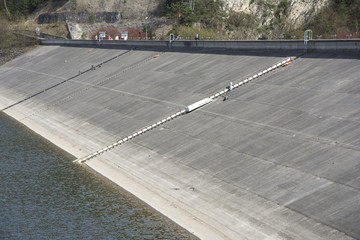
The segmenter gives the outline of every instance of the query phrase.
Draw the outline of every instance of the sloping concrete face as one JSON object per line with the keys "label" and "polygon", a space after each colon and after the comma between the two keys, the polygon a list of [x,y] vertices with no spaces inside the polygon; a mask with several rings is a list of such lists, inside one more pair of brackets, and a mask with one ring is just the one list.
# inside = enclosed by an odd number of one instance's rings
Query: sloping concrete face
{"label": "sloping concrete face", "polygon": [[[227,101],[220,97],[200,109],[181,116],[85,162],[90,166],[133,193],[198,236],[205,239],[360,239],[360,120],[359,55],[314,53],[298,58],[289,65],[275,69],[227,93]],[[95,49],[46,46],[37,49],[5,65],[0,68],[0,109],[5,108],[28,97],[32,97],[4,111],[80,159],[81,158],[184,109],[192,103],[211,96],[216,92],[256,74],[293,55],[289,53],[267,54],[211,51],[186,52]],[[121,176],[130,175],[138,184],[132,190]],[[198,227],[177,216],[179,209],[191,219],[200,223]],[[159,196],[167,201],[167,208],[157,200]],[[152,192],[151,197],[143,195],[144,190]],[[45,89],[41,94],[33,95]]]}

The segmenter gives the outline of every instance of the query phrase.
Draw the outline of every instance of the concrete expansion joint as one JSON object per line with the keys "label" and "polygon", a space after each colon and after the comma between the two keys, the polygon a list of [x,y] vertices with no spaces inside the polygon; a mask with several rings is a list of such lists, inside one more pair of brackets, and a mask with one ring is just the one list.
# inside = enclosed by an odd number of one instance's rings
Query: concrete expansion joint
{"label": "concrete expansion joint", "polygon": [[[238,83],[234,85],[230,81],[230,85],[225,89],[208,98],[205,98],[199,101],[187,106],[184,110],[178,112],[153,124],[143,128],[128,136],[108,146],[85,157],[80,159],[73,161],[79,163],[84,163],[89,160],[113,148],[126,142],[155,128],[180,116],[181,115],[189,113],[210,103],[215,99],[222,95],[223,95],[234,89],[247,83],[263,75],[280,67],[284,67],[289,65],[293,60],[293,58],[287,58],[281,62],[274,65]],[[146,59],[141,62],[137,63],[135,66],[139,65],[148,60]],[[135,65],[129,66],[131,67]]]}
{"label": "concrete expansion joint", "polygon": [[[8,106],[0,110],[0,112],[4,111],[8,109],[24,102],[36,96],[54,88],[78,77],[85,73],[91,72],[92,69],[93,71],[93,64],[90,68],[82,72],[80,69],[77,74],[60,82],[55,84],[36,93]],[[96,66],[101,67],[101,65],[109,62],[113,60],[130,52],[132,50],[129,50],[125,52],[120,54],[101,63]]]}
{"label": "concrete expansion joint", "polygon": [[291,64],[296,58],[297,57],[290,57],[270,67],[265,69],[254,75],[246,79],[235,84],[234,85],[231,81],[229,85],[229,86],[224,89],[221,91],[209,97],[209,98],[214,100],[215,99],[221,96],[225,95],[224,97],[224,101],[228,99],[227,93],[231,91],[256,79],[272,71],[281,67],[285,67]]}
{"label": "concrete expansion joint", "polygon": [[[229,86],[225,89],[208,98],[203,99],[195,103],[190,105],[185,109],[166,118],[156,123],[137,131],[131,135],[128,136],[120,140],[115,143],[110,145],[83,158],[75,160],[74,162],[78,162],[83,163],[98,155],[126,142],[153,129],[154,128],[171,120],[183,114],[189,113],[211,102],[215,99],[229,92],[238,87],[243,85],[280,67],[284,67],[289,65],[295,58],[288,58],[274,65],[234,85],[233,86],[232,81]],[[129,67],[128,69],[135,67],[147,61],[148,59],[143,60],[143,61]]]}
{"label": "concrete expansion joint", "polygon": [[[130,70],[134,69],[151,60],[152,58],[153,60],[153,56],[146,58],[140,61],[122,69],[119,73],[109,77],[96,83],[95,85],[103,84],[104,83],[109,80],[119,76],[124,73],[125,73]],[[163,52],[157,55],[159,55],[159,56],[164,54],[167,52]]]}
{"label": "concrete expansion joint", "polygon": [[74,160],[73,162],[82,163],[84,163],[89,160],[111,149],[115,148],[115,147],[125,143],[126,142],[151,130],[159,126],[176,118],[182,115],[187,113],[186,110],[183,110],[171,115],[170,116],[159,121],[153,124],[138,130],[132,134],[114,143],[83,158]]}
{"label": "concrete expansion joint", "polygon": [[[133,65],[127,67],[117,74],[109,77],[83,89],[79,90],[68,96],[52,104],[52,106],[54,106],[60,103],[64,103],[65,101],[69,100],[87,90],[91,88],[104,83],[111,79],[112,79],[119,76],[127,71],[139,66],[147,61],[151,60],[154,56],[147,58]],[[79,71],[79,74],[76,75],[68,79],[66,79],[62,82],[56,85],[57,86],[65,82],[66,81],[72,80],[77,77],[86,72],[89,72],[96,69],[96,68],[100,68],[103,64],[108,63],[108,62],[126,54],[133,51],[132,49],[125,52],[107,60],[95,66],[93,65],[87,70],[83,72]],[[42,109],[41,109],[36,112],[28,116],[27,116],[20,120],[21,121],[27,118],[35,115],[43,111]],[[3,111],[13,106],[13,105],[12,105],[0,110],[1,111]],[[38,93],[37,94],[37,95],[48,90],[45,89]],[[156,55],[160,55],[159,56],[164,54],[167,52],[163,52]],[[31,96],[27,98],[23,101],[27,100],[34,96]],[[15,104],[15,105],[21,103],[19,102]],[[47,109],[49,109],[49,105],[48,104]]]}

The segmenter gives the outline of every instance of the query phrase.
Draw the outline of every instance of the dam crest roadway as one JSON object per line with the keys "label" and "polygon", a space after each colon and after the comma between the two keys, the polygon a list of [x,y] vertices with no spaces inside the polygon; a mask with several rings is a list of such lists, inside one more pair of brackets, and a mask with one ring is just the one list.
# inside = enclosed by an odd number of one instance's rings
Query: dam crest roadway
{"label": "dam crest roadway", "polygon": [[0,67],[0,109],[52,142],[75,156],[78,162],[86,164],[202,239],[360,239],[360,122],[359,51],[310,51],[303,56],[303,51],[283,50],[260,51],[201,48],[170,48],[124,46],[120,48],[57,45],[53,44],[41,46]]}

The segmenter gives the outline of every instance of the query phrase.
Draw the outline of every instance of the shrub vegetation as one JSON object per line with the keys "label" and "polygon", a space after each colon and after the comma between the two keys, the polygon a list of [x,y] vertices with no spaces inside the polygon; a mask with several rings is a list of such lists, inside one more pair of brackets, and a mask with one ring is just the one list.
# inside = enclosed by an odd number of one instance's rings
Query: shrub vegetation
{"label": "shrub vegetation", "polygon": [[[27,47],[37,45],[38,42],[34,37],[25,35],[26,34],[14,34],[17,32],[15,32],[13,27],[13,23],[9,21],[7,17],[2,14],[0,14],[0,49],[24,48]],[[26,28],[20,23],[16,23],[16,29],[20,32]]]}
{"label": "shrub vegetation", "polygon": [[164,0],[162,9],[165,15],[173,19],[180,25],[190,26],[197,22],[201,23],[204,27],[211,28],[217,28],[222,27],[226,14],[223,8],[223,2],[220,0],[194,0],[190,1],[178,0]]}
{"label": "shrub vegetation", "polygon": [[[182,36],[184,38],[193,39],[195,34],[199,34],[201,39],[250,39],[259,38],[263,39],[292,38],[301,38],[305,29],[312,29],[314,33],[314,37],[319,36],[323,38],[335,38],[360,37],[360,0],[329,0],[325,7],[311,19],[307,19],[304,25],[296,28],[289,22],[289,13],[292,0],[282,0],[274,2],[273,0],[251,0],[249,4],[256,4],[261,12],[259,16],[231,11],[227,12],[224,9],[224,4],[222,0],[160,0],[163,15],[168,17],[174,21],[172,33]],[[0,12],[7,20],[20,22],[40,5],[50,0],[0,0]],[[145,39],[146,28],[133,30],[132,38]],[[154,30],[147,27],[149,40],[154,37]],[[89,18],[89,23],[95,23],[95,15],[91,14]],[[9,42],[7,37],[4,41]]]}
{"label": "shrub vegetation", "polygon": [[346,34],[347,35],[353,34],[353,37],[359,37],[358,33],[360,29],[359,25],[360,23],[360,0],[330,0],[328,4],[312,19],[307,23],[306,23],[304,28],[308,28],[313,30],[314,34],[318,35],[322,35],[322,38],[346,38]]}
{"label": "shrub vegetation", "polygon": [[22,16],[25,16],[32,13],[36,8],[38,6],[48,1],[49,0],[1,0],[0,3],[0,9],[6,12],[6,13],[10,19],[15,20]]}

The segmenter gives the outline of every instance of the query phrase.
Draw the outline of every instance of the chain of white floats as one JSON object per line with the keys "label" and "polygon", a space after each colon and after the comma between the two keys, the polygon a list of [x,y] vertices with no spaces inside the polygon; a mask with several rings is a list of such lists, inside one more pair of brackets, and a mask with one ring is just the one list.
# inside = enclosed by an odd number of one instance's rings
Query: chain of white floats
{"label": "chain of white floats", "polygon": [[83,163],[111,149],[126,142],[151,130],[182,115],[193,111],[208,104],[218,97],[223,95],[234,89],[239,87],[263,75],[280,67],[288,66],[293,60],[292,58],[287,58],[287,59],[268,68],[240,82],[233,85],[232,83],[225,89],[213,95],[208,98],[205,98],[199,101],[188,106],[183,110],[173,114],[172,115],[157,122],[153,124],[143,128],[128,136],[124,137],[124,138],[93,153],[83,158],[77,159],[73,162]]}

